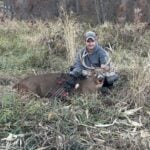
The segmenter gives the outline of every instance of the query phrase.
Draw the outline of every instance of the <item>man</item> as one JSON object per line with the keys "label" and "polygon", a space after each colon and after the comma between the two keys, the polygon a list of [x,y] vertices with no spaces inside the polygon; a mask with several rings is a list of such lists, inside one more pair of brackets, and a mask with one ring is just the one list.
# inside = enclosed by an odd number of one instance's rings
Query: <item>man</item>
{"label": "man", "polygon": [[[64,92],[63,94],[64,96],[68,94],[74,87],[78,79],[80,79],[82,76],[82,72],[83,70],[87,70],[81,60],[81,56],[84,60],[84,63],[89,67],[100,67],[107,70],[108,68],[109,70],[109,65],[106,65],[109,59],[109,55],[103,48],[98,45],[97,41],[97,37],[95,32],[89,31],[90,32],[86,32],[84,36],[85,40],[85,46],[80,52],[76,59],[75,63],[70,72],[70,76],[68,80],[66,82],[64,86]],[[107,87],[112,86],[114,81],[116,80],[116,78],[112,78],[114,79],[110,82],[107,82],[106,78],[104,81],[104,85],[102,86]]]}

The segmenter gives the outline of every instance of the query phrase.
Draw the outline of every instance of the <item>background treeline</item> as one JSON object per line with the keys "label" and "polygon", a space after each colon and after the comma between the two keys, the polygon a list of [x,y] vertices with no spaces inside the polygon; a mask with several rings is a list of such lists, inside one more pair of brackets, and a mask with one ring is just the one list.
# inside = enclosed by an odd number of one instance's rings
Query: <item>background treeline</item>
{"label": "background treeline", "polygon": [[4,3],[2,4],[1,8],[4,7],[7,12],[9,11],[11,18],[26,19],[40,18],[41,19],[53,19],[62,15],[62,11],[71,12],[81,20],[91,22],[98,23],[102,23],[106,21],[109,21],[123,23],[127,21],[130,22],[138,22],[140,21],[145,22],[150,21],[150,1],[148,0],[41,0],[3,0]]}

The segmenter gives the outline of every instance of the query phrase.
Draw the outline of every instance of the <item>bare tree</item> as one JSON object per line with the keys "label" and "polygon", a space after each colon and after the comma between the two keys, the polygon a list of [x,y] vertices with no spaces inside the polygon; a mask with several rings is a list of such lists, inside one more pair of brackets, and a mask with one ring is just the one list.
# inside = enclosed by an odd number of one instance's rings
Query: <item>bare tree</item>
{"label": "bare tree", "polygon": [[76,0],[76,13],[79,14],[79,0]]}
{"label": "bare tree", "polygon": [[98,0],[94,0],[95,9],[96,11],[97,19],[98,23],[100,23],[100,19],[99,6]]}
{"label": "bare tree", "polygon": [[101,21],[103,24],[106,18],[105,17],[104,7],[104,3],[103,0],[99,0],[100,2],[100,7],[101,13],[100,11],[101,15]]}

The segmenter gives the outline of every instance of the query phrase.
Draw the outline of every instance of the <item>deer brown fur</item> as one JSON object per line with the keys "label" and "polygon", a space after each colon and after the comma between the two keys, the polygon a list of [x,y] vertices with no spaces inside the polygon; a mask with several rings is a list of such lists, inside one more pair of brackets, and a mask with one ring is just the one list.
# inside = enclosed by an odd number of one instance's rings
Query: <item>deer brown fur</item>
{"label": "deer brown fur", "polygon": [[[57,82],[62,79],[66,79],[67,81],[68,74],[54,73],[49,73],[47,74],[36,75],[30,76],[28,77],[23,79],[13,86],[13,89],[17,89],[17,91],[22,92],[30,92],[30,91],[40,96],[41,97],[46,97],[47,93],[51,90],[54,91],[60,88]],[[74,90],[78,93],[89,93],[96,92],[98,88],[103,84],[99,82],[98,82],[96,77],[94,73],[91,73],[93,74],[89,77],[83,80],[78,81],[79,87],[77,90]]]}

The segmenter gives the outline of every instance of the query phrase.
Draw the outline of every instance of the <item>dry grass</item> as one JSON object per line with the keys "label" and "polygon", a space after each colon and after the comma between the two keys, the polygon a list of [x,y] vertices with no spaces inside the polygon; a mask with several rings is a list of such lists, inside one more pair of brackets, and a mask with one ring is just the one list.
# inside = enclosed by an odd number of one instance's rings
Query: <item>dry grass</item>
{"label": "dry grass", "polygon": [[108,23],[96,26],[93,30],[97,32],[99,36],[99,42],[103,45],[111,44],[114,51],[112,55],[112,59],[117,69],[120,76],[119,80],[109,94],[105,96],[101,94],[97,95],[77,96],[72,97],[70,103],[64,103],[54,99],[41,99],[32,95],[28,95],[22,97],[10,89],[15,79],[16,82],[16,75],[19,74],[19,76],[32,72],[32,69],[38,73],[49,70],[56,71],[63,71],[65,67],[68,67],[68,62],[72,62],[74,58],[76,47],[82,43],[82,32],[93,29],[77,22],[66,16],[66,21],[62,24],[61,20],[54,22],[43,22],[39,21],[32,25],[25,22],[21,22],[15,21],[0,25],[0,32],[2,36],[0,38],[0,50],[2,55],[0,59],[0,72],[1,78],[0,83],[4,83],[4,77],[11,79],[6,85],[0,85],[0,149],[49,149],[63,149],[67,150],[74,149],[82,150],[86,149],[90,150],[109,149],[117,149],[121,150],[125,149],[134,150],[134,149],[141,150],[150,148],[149,139],[150,141],[150,128],[149,124],[150,116],[150,84],[149,80],[150,68],[149,59],[150,61],[150,49],[149,44],[150,38],[150,34],[149,30],[143,33],[145,25],[125,25],[123,28],[118,25],[114,26]]}
{"label": "dry grass", "polygon": [[71,17],[65,13],[62,19],[63,19],[62,21],[64,34],[65,42],[67,50],[68,65],[69,64],[73,64],[74,60],[75,55],[76,57],[77,42],[76,40],[78,31],[78,27],[75,19],[71,18],[73,19],[70,19]]}

